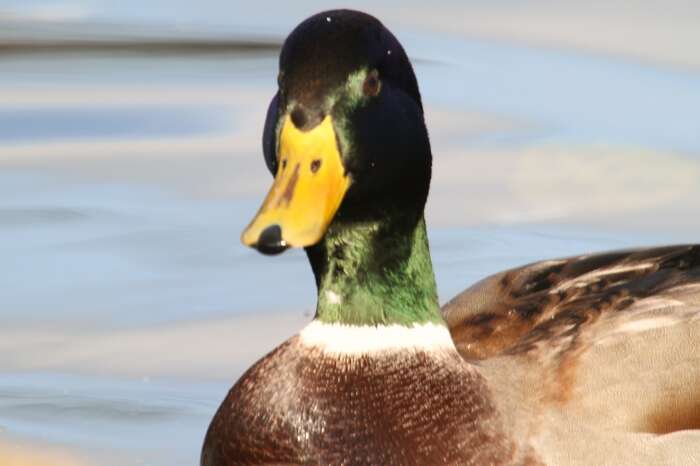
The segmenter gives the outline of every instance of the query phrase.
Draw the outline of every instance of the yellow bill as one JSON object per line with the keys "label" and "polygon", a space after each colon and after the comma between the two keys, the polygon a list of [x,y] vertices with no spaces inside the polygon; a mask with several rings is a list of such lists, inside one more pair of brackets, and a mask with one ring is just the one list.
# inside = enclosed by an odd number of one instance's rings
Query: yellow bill
{"label": "yellow bill", "polygon": [[322,238],[341,203],[350,183],[342,162],[331,117],[327,115],[321,123],[306,133],[298,129],[286,115],[280,136],[277,173],[271,188],[256,216],[242,233],[241,240],[245,245],[256,247],[264,252],[279,252],[287,247],[303,247],[315,244]]}

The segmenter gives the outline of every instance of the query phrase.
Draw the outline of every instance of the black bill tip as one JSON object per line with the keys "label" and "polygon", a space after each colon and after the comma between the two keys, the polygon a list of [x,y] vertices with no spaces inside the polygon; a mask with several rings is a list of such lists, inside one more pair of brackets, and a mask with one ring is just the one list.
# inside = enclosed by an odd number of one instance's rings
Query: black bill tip
{"label": "black bill tip", "polygon": [[279,254],[288,248],[288,246],[282,238],[282,231],[280,225],[275,224],[266,228],[262,231],[258,240],[255,246],[256,249],[260,252],[267,255],[274,255]]}

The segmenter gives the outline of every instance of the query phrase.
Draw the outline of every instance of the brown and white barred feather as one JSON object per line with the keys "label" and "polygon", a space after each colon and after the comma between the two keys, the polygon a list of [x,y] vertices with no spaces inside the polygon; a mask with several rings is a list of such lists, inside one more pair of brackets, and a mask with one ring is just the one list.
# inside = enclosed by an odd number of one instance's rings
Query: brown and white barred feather
{"label": "brown and white barred feather", "polygon": [[[443,311],[458,350],[465,359],[479,365],[497,392],[504,412],[514,412],[513,425],[521,425],[521,435],[540,445],[539,452],[546,464],[616,464],[628,464],[614,455],[627,448],[637,449],[642,457],[631,457],[629,464],[700,464],[700,438],[700,245],[677,246],[624,251],[539,262],[494,275],[472,286],[445,305]],[[595,449],[575,460],[568,457],[575,450],[573,438],[596,444],[606,457],[596,456]],[[524,426],[519,418],[526,414],[531,420]],[[602,444],[604,440],[612,443],[607,451]]]}

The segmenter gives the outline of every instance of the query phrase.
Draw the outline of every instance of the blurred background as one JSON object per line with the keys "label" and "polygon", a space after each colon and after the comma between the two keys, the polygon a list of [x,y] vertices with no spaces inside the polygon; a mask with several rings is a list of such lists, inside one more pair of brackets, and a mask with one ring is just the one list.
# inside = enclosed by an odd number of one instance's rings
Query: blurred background
{"label": "blurred background", "polygon": [[[195,465],[208,422],[230,386],[251,363],[298,330],[313,314],[316,290],[304,255],[297,250],[269,259],[239,245],[239,233],[258,207],[271,181],[259,150],[264,113],[275,90],[277,53],[285,36],[301,19],[333,5],[307,0],[286,3],[209,0],[0,0],[0,389],[0,463],[19,465],[22,458],[54,465]],[[434,154],[434,178],[426,215],[442,302],[485,275],[529,261],[608,249],[700,240],[700,2],[693,0],[485,1],[425,1],[351,2],[345,5],[375,14],[396,34],[412,58],[422,90]]]}

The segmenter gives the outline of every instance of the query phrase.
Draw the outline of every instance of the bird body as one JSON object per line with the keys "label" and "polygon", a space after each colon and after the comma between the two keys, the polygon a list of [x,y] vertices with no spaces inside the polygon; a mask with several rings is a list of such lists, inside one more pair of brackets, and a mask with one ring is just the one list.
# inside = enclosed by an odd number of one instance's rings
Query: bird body
{"label": "bird body", "polygon": [[700,464],[700,246],[674,246],[544,261],[497,274],[469,288],[440,309],[423,213],[430,181],[432,155],[416,78],[401,44],[376,18],[348,9],[316,14],[299,25],[286,40],[280,56],[279,88],[268,109],[263,137],[263,157],[276,180],[258,213],[242,235],[242,242],[267,254],[279,254],[289,247],[305,247],[319,293],[314,321],[252,366],[231,389],[211,422],[202,451],[201,466],[288,465],[341,465],[454,466],[681,465]]}

